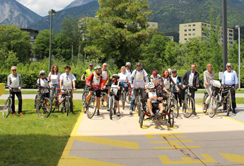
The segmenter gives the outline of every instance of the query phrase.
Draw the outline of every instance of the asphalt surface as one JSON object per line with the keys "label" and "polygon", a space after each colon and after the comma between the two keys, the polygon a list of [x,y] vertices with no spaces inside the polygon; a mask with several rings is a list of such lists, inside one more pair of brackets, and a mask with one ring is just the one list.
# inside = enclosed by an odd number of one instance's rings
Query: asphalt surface
{"label": "asphalt surface", "polygon": [[59,166],[95,165],[100,166],[120,165],[137,166],[156,166],[160,165],[203,166],[244,166],[244,105],[238,105],[237,114],[226,117],[225,113],[219,114],[211,118],[201,112],[202,108],[197,106],[198,115],[187,118],[182,117],[175,119],[175,126],[172,128],[168,127],[166,121],[159,121],[145,120],[143,128],[139,128],[138,117],[136,113],[132,116],[129,115],[129,104],[126,109],[121,111],[121,117],[114,116],[112,121],[109,117],[109,113],[105,110],[101,110],[101,116],[95,116],[91,119],[87,118],[86,114],[81,114],[73,130],[70,138],[59,161]]}

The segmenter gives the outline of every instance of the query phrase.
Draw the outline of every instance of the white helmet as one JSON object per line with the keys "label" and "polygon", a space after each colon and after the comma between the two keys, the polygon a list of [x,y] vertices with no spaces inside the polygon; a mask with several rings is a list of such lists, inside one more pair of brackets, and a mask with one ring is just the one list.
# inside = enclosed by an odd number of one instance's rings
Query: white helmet
{"label": "white helmet", "polygon": [[155,84],[153,82],[149,82],[148,85],[149,90],[150,89],[154,89],[155,88]]}
{"label": "white helmet", "polygon": [[131,66],[131,63],[130,62],[126,62],[126,66]]}
{"label": "white helmet", "polygon": [[96,66],[94,69],[94,70],[98,70],[102,68],[100,66]]}
{"label": "white helmet", "polygon": [[47,73],[43,70],[41,70],[39,74],[42,75],[42,74],[46,74]]}
{"label": "white helmet", "polygon": [[168,71],[170,74],[172,70],[169,68]]}

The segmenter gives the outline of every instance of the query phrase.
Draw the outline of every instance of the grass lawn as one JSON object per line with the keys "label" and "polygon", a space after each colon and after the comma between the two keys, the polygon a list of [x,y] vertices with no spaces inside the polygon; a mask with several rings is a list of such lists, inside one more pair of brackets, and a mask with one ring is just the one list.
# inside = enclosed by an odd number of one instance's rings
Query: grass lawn
{"label": "grass lawn", "polygon": [[[3,166],[53,166],[57,165],[60,158],[70,135],[79,115],[82,106],[81,101],[75,100],[74,103],[74,113],[68,115],[57,112],[52,113],[49,118],[43,119],[39,118],[37,114],[33,108],[34,106],[34,100],[23,100],[23,112],[24,116],[20,116],[16,114],[15,116],[11,115],[6,119],[0,117],[0,165]],[[3,105],[4,101],[0,99],[0,105]]]}
{"label": "grass lawn", "polygon": [[[32,90],[34,91],[22,91],[22,94],[37,94],[37,90]],[[82,91],[73,91],[73,93],[78,93],[82,94],[84,92]],[[9,90],[5,90],[4,94],[9,94]]]}
{"label": "grass lawn", "polygon": [[[236,98],[236,103],[239,104],[244,104],[244,98]],[[195,98],[195,102],[198,104],[202,104],[203,103],[203,99],[198,99],[200,98],[196,99]]]}
{"label": "grass lawn", "polygon": [[[200,90],[196,91],[196,93],[205,93],[207,91],[205,90]],[[239,90],[241,91],[237,90],[236,89],[236,93],[244,93],[244,90]]]}

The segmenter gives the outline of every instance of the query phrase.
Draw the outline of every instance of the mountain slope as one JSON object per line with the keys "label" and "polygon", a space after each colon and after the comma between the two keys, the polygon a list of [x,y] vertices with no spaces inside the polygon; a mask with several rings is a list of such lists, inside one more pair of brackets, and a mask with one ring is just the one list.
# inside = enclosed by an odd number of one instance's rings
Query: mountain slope
{"label": "mountain slope", "polygon": [[[91,2],[85,5],[71,8],[69,9],[58,11],[53,17],[53,30],[56,32],[60,30],[60,23],[62,23],[64,19],[65,18],[69,16],[75,16],[73,17],[82,16],[95,16],[97,11],[99,7],[98,2],[94,1]],[[34,23],[29,25],[29,27],[35,29],[40,30],[49,29],[50,27],[50,16],[46,16]]]}
{"label": "mountain slope", "polygon": [[15,25],[21,27],[26,27],[30,24],[36,22],[37,20],[41,19],[41,16],[40,16],[24,6],[15,0],[0,0],[0,24],[10,24]]}
{"label": "mountain slope", "polygon": [[98,1],[96,0],[76,0],[72,2],[70,4],[64,8],[65,9],[63,10],[68,9],[73,7],[82,6],[88,3],[94,1]]}

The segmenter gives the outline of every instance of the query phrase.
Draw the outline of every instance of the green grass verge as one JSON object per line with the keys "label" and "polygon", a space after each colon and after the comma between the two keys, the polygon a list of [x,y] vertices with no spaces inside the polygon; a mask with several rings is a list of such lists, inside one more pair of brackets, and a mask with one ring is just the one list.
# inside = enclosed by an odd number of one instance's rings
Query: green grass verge
{"label": "green grass verge", "polygon": [[[15,116],[11,115],[6,119],[0,117],[0,166],[34,166],[38,165],[45,166],[52,166],[57,165],[60,158],[68,140],[74,126],[80,113],[82,106],[81,101],[75,100],[74,103],[74,113],[67,116],[66,114],[55,112],[50,115],[49,118],[43,119],[39,118],[35,110],[33,109],[34,105],[34,100],[23,100],[23,112],[24,116],[20,116],[16,114]],[[0,100],[0,105],[3,105],[4,100]]]}
{"label": "green grass verge", "polygon": [[[205,90],[200,90],[196,91],[196,93],[205,93],[207,91]],[[241,91],[237,90],[236,89],[236,93],[244,93],[244,90],[239,90]]]}
{"label": "green grass verge", "polygon": [[[244,104],[244,98],[236,98],[236,103],[239,104]],[[202,105],[203,101],[203,99],[197,98],[199,99],[195,99],[195,102],[198,104]]]}
{"label": "green grass verge", "polygon": [[[32,90],[34,91],[22,91],[22,94],[37,94],[37,90]],[[82,91],[73,91],[73,93],[78,93],[82,94],[84,92]],[[9,94],[9,90],[5,90],[4,94]]]}

